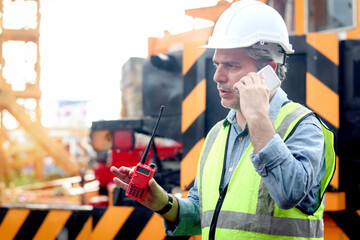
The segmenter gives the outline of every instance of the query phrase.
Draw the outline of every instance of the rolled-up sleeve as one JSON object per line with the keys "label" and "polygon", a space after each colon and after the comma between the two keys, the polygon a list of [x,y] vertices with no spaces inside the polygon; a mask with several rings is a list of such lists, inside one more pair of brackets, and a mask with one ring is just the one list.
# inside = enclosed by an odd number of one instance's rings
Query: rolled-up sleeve
{"label": "rolled-up sleeve", "polygon": [[197,235],[201,235],[201,225],[199,207],[199,199],[196,179],[195,177],[194,186],[190,190],[186,199],[181,198],[177,198],[179,205],[179,223],[178,225],[165,221],[164,222],[165,230],[166,234],[170,236]]}

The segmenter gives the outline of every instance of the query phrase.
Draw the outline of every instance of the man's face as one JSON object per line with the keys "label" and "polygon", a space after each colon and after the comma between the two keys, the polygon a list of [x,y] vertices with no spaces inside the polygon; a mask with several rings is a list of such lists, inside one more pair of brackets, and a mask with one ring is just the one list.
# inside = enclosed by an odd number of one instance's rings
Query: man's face
{"label": "man's face", "polygon": [[254,64],[252,59],[248,56],[246,50],[242,48],[237,48],[235,49],[216,49],[213,59],[213,62],[216,68],[216,71],[213,78],[217,85],[218,90],[221,98],[221,103],[224,107],[240,111],[240,106],[239,97],[233,89],[233,85],[237,82],[244,76],[250,72],[256,72],[257,70]]}

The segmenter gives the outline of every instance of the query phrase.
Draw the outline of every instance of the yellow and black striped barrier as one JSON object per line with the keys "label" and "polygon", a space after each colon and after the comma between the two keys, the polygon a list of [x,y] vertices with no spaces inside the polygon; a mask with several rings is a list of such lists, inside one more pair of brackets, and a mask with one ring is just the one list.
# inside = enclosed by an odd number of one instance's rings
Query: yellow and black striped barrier
{"label": "yellow and black striped barrier", "polygon": [[215,123],[225,117],[228,110],[221,106],[220,99],[215,82],[213,82],[213,75],[215,70],[212,62],[213,50],[200,48],[198,47],[207,44],[203,41],[184,43],[183,56],[183,79],[184,83],[181,120],[181,130],[183,141],[183,158],[181,162],[181,168],[180,185],[185,194],[187,189],[192,186],[196,175],[197,165],[201,149],[207,133]]}
{"label": "yellow and black striped barrier", "polygon": [[[204,123],[203,115],[206,109],[206,80],[203,74],[197,75],[197,70],[194,66],[200,57],[205,51],[205,49],[199,49],[198,46],[204,45],[206,42],[196,42],[192,43],[184,44],[183,57],[183,68],[182,68],[184,79],[184,89],[182,105],[181,124],[181,132],[183,136],[184,149],[183,150],[183,158],[181,162],[180,184],[181,190],[186,190],[192,183],[196,174],[197,164],[197,160],[199,157],[202,146],[204,142],[204,129],[199,130],[195,127],[191,128],[192,125],[203,127]],[[201,123],[195,124],[200,121]]]}
{"label": "yellow and black striped barrier", "polygon": [[[180,238],[166,236],[164,229],[162,218],[145,207],[138,207],[125,206],[121,207],[115,206],[106,208],[102,207],[82,206],[58,208],[44,204],[15,204],[0,207],[0,240],[25,239],[43,240],[56,239],[96,240],[119,239],[136,239],[145,240],[152,239],[156,240],[171,239],[178,239]],[[188,237],[182,237],[179,239],[191,239]]]}
{"label": "yellow and black striped barrier", "polygon": [[[305,105],[319,114],[328,127],[332,130],[337,138],[340,125],[340,107],[339,84],[339,42],[338,35],[334,33],[308,33],[310,34],[299,36],[293,36],[289,39],[293,45],[295,50],[295,54],[289,56],[288,65],[288,71],[286,80],[282,83],[282,87],[287,93],[290,99]],[[337,168],[331,184],[334,188],[339,189],[339,168]],[[337,167],[338,165],[338,157],[337,159]]]}
{"label": "yellow and black striped barrier", "polygon": [[50,208],[43,204],[35,204],[15,205],[6,205],[0,209],[0,239],[48,239],[90,239],[91,227],[92,218],[91,220],[92,207],[88,206],[77,207],[76,209],[72,208]]}

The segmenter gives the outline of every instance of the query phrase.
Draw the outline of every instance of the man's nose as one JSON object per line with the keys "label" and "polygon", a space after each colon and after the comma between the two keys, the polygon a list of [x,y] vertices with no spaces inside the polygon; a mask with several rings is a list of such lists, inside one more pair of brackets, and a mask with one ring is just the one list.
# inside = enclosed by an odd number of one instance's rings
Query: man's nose
{"label": "man's nose", "polygon": [[213,78],[213,80],[218,83],[219,82],[225,82],[226,80],[226,75],[224,73],[223,69],[221,65],[220,65],[216,68]]}

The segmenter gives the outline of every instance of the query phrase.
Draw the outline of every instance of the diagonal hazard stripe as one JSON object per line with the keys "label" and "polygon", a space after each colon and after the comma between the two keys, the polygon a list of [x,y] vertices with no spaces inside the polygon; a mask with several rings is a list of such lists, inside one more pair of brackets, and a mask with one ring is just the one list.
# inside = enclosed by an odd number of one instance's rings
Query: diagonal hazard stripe
{"label": "diagonal hazard stripe", "polygon": [[48,239],[56,239],[57,236],[71,215],[73,211],[67,210],[51,210],[46,217],[33,239],[35,240]]}
{"label": "diagonal hazard stripe", "polygon": [[91,218],[90,216],[84,225],[80,232],[75,239],[76,240],[87,240],[91,239],[92,225],[92,216]]}
{"label": "diagonal hazard stripe", "polygon": [[186,171],[181,171],[181,172],[180,181],[181,179],[180,186],[183,191],[184,190],[186,189],[188,185],[192,183],[196,175],[197,167],[198,160],[200,156],[201,150],[205,140],[203,137],[201,140],[197,142],[194,146],[189,152],[183,159],[181,162],[181,169],[186,169]]}
{"label": "diagonal hazard stripe", "polygon": [[0,235],[2,240],[13,239],[22,225],[26,219],[30,212],[30,210],[28,209],[9,209],[2,222],[0,226]]}
{"label": "diagonal hazard stripe", "polygon": [[24,222],[16,235],[15,239],[32,239],[35,235],[38,230],[46,217],[49,211],[50,210],[44,209],[31,209],[31,211]]}
{"label": "diagonal hazard stripe", "polygon": [[0,227],[1,225],[1,224],[8,210],[9,209],[4,208],[0,208]]}
{"label": "diagonal hazard stripe", "polygon": [[96,225],[91,235],[91,239],[100,239],[105,240],[109,239],[114,239],[114,238],[119,230],[125,222],[131,213],[134,209],[133,207],[108,207],[107,209]]}
{"label": "diagonal hazard stripe", "polygon": [[[145,207],[141,206],[136,206],[126,221],[122,226],[120,230],[115,237],[115,239],[137,239],[137,238],[153,214],[153,211]],[[152,239],[153,235],[149,234],[148,239]]]}
{"label": "diagonal hazard stripe", "polygon": [[336,65],[339,65],[339,44],[338,35],[335,33],[310,33],[306,35],[306,39],[307,43],[316,49],[322,54],[329,59]]}
{"label": "diagonal hazard stripe", "polygon": [[184,46],[184,52],[188,53],[184,55],[183,58],[183,74],[185,75],[197,60],[206,50],[205,48],[198,48],[198,47],[206,44],[206,42],[202,41],[197,41],[199,42],[194,42],[186,43]]}
{"label": "diagonal hazard stripe", "polygon": [[165,231],[163,225],[163,219],[159,216],[157,214],[153,214],[152,216],[140,234],[137,239],[140,240],[146,240],[150,239],[149,236],[152,236],[157,239],[164,239],[166,236]]}
{"label": "diagonal hazard stripe", "polygon": [[[67,229],[68,237],[68,239],[74,239],[78,236],[81,231],[83,231],[85,226],[89,221],[88,221],[90,217],[91,213],[90,208],[89,211],[85,211],[73,210],[72,214],[67,221],[63,228],[63,229]],[[90,235],[88,235],[87,239],[91,238],[90,237]],[[89,233],[92,231],[91,230],[87,232]]]}
{"label": "diagonal hazard stripe", "polygon": [[307,72],[306,77],[306,105],[322,116],[326,120],[335,127],[339,129],[339,96],[320,81],[310,73]]}
{"label": "diagonal hazard stripe", "polygon": [[198,117],[201,113],[205,111],[206,105],[206,81],[204,78],[202,81],[198,83],[190,94],[183,100],[182,105],[182,133],[184,133],[189,127]]}

